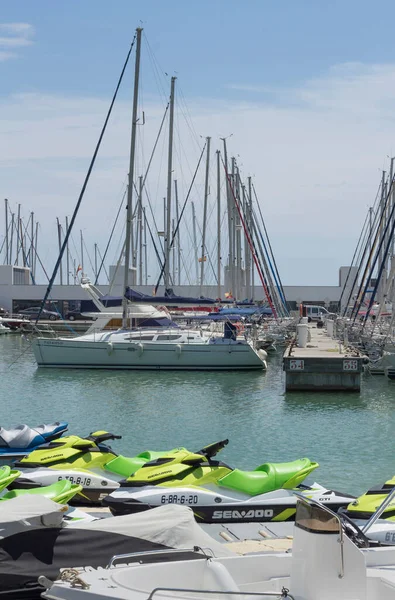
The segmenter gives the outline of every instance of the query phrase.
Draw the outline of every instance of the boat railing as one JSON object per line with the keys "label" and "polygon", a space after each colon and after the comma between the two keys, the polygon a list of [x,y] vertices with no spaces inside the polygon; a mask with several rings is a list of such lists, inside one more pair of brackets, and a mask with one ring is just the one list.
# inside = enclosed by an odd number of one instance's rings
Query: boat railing
{"label": "boat railing", "polygon": [[39,323],[29,322],[23,330],[23,331],[27,333],[36,335],[40,337],[51,338],[57,338],[58,334],[52,327],[49,323]]}
{"label": "boat railing", "polygon": [[288,589],[284,587],[282,588],[281,592],[257,592],[235,591],[211,589],[177,588],[158,587],[153,589],[147,599],[147,600],[151,600],[157,592],[178,592],[182,593],[226,595],[241,596],[243,597],[248,596],[253,597],[260,596],[282,599],[287,599],[294,600],[294,597],[290,594]]}
{"label": "boat railing", "polygon": [[385,510],[393,501],[395,497],[395,487],[383,501],[376,510],[370,518],[362,529],[362,532],[366,535],[367,531],[372,527],[381,516]]}
{"label": "boat railing", "polygon": [[138,552],[129,553],[116,555],[113,556],[110,561],[105,568],[108,569],[112,568],[117,562],[122,561],[126,561],[130,559],[137,558],[146,558],[150,556],[158,556],[180,554],[185,554],[186,552],[201,553],[203,557],[208,558],[213,558],[214,554],[210,548],[203,548],[199,546],[195,546],[191,548],[180,548],[156,549]]}

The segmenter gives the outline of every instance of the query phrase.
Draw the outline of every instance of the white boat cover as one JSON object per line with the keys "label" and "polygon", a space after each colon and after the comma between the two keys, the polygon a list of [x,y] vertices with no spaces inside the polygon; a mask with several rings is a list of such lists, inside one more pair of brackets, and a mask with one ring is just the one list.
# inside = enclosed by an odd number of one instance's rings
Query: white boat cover
{"label": "white boat cover", "polygon": [[[16,521],[28,520],[37,517],[48,517],[46,524],[49,526],[59,526],[62,521],[63,516],[66,506],[58,504],[43,496],[37,495],[27,494],[5,501],[1,503],[0,518],[0,526],[4,524]],[[52,516],[54,521],[50,524]]]}
{"label": "white boat cover", "polygon": [[[131,554],[130,560],[124,562],[133,562],[137,552],[139,562],[154,562],[158,560],[191,560],[201,557],[200,553],[192,550],[196,545],[205,550],[211,549],[218,557],[234,555],[231,551],[206,534],[195,521],[191,508],[176,505],[159,507],[139,514],[106,518],[90,523],[77,523],[72,527],[46,525],[47,518],[58,517],[57,513],[50,512],[58,505],[47,499],[27,495],[4,503],[5,518],[11,519],[8,524],[0,525],[0,597],[8,598],[38,600],[43,589],[37,581],[40,574],[53,580],[57,578],[61,568],[88,566],[95,568],[104,567],[109,563],[114,555]],[[170,550],[165,559],[161,553],[157,554],[155,550]],[[181,549],[181,553],[172,553],[173,548]],[[36,514],[36,521],[31,518],[32,514]],[[17,500],[20,510],[18,514]],[[11,522],[12,518],[19,519]]]}
{"label": "white boat cover", "polygon": [[24,495],[19,497],[5,501],[1,503],[0,518],[0,541],[10,537],[14,537],[23,532],[30,532],[47,528],[53,529],[62,527],[64,513],[65,507],[54,502],[42,496],[28,495]]}
{"label": "white boat cover", "polygon": [[235,554],[208,534],[199,526],[194,517],[192,509],[186,506],[175,505],[165,505],[135,514],[101,519],[88,524],[83,522],[74,524],[73,528],[87,529],[124,535],[142,539],[169,547],[176,548],[192,549],[195,545],[205,549],[211,549],[215,556],[219,557],[235,555]]}

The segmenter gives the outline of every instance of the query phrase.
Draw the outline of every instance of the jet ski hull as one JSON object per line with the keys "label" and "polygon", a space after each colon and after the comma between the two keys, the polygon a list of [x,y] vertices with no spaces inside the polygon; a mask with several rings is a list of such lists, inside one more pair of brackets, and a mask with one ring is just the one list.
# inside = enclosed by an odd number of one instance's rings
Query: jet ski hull
{"label": "jet ski hull", "polygon": [[[109,494],[117,489],[119,485],[115,474],[108,478],[105,473],[100,473],[91,471],[77,470],[70,470],[54,469],[45,467],[43,468],[21,470],[21,476],[10,485],[7,489],[23,489],[43,487],[65,479],[74,484],[80,485],[83,487],[82,491],[74,496],[70,502],[71,505],[101,505],[102,500]],[[119,475],[118,480],[123,478]]]}
{"label": "jet ski hull", "polygon": [[[114,516],[136,513],[165,504],[181,504],[189,506],[193,510],[196,520],[200,523],[224,523],[294,521],[295,517],[297,499],[292,490],[282,489],[252,497],[243,496],[234,497],[209,490],[188,487],[170,488],[159,488],[159,486],[147,486],[144,490],[136,488],[129,489],[122,486],[103,500],[102,504],[108,507]],[[336,512],[341,508],[347,506],[355,497],[326,489],[318,485],[312,487],[304,486],[297,489],[298,492],[317,500],[332,510]]]}

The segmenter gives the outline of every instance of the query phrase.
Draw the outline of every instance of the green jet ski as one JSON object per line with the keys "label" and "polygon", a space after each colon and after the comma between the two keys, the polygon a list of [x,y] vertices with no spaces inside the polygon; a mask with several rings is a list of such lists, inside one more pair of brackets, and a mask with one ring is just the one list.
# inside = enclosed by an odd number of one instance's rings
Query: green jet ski
{"label": "green jet ski", "polygon": [[46,486],[62,480],[67,480],[74,484],[82,486],[82,493],[77,493],[73,499],[73,503],[92,504],[100,504],[101,500],[111,492],[119,487],[119,482],[134,473],[143,466],[146,462],[158,459],[164,454],[169,455],[182,449],[178,448],[166,452],[148,451],[143,452],[131,458],[119,455],[109,446],[105,443],[122,437],[105,431],[97,431],[84,438],[73,435],[60,438],[51,442],[47,446],[34,451],[15,464],[21,472],[21,476],[10,485],[14,489],[28,489],[33,487]]}
{"label": "green jet ski", "polygon": [[[387,497],[395,488],[395,476],[382,485],[376,486],[370,489],[347,506],[347,508],[342,510],[342,513],[353,519],[366,520],[371,517]],[[388,505],[379,518],[395,522],[395,497]]]}
{"label": "green jet ski", "polygon": [[73,484],[69,481],[65,480],[56,482],[50,486],[26,489],[15,489],[8,491],[7,490],[12,484],[21,474],[20,470],[13,469],[7,465],[0,468],[0,502],[12,499],[25,494],[31,494],[42,495],[60,504],[65,504],[76,494],[82,492],[82,486]]}
{"label": "green jet ski", "polygon": [[82,491],[82,486],[74,484],[67,480],[62,480],[56,482],[49,486],[26,489],[14,489],[5,493],[0,498],[0,502],[6,501],[24,495],[38,495],[43,496],[59,504],[67,504],[76,494],[80,494]]}
{"label": "green jet ski", "polygon": [[18,478],[20,474],[20,471],[13,469],[10,466],[6,465],[0,468],[0,492],[12,484],[12,482]]}
{"label": "green jet ski", "polygon": [[316,484],[309,486],[301,482],[320,465],[305,457],[288,463],[266,463],[257,467],[252,471],[244,471],[212,459],[229,441],[223,440],[206,447],[196,453],[181,449],[170,456],[163,456],[146,464],[136,473],[120,483],[120,487],[103,500],[103,504],[109,507],[112,513],[116,515],[137,512],[165,504],[174,503],[189,505],[193,510],[198,522],[212,523],[257,521],[261,522],[294,520],[296,508],[296,498],[294,491],[315,499],[335,510],[347,505],[355,497],[345,494],[340,494]]}

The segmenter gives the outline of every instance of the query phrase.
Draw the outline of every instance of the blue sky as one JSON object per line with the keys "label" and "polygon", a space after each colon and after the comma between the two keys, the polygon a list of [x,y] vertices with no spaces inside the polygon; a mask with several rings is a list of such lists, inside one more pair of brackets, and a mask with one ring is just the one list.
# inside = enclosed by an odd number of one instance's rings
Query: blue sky
{"label": "blue sky", "polygon": [[34,44],[16,60],[2,64],[1,92],[34,90],[72,93],[107,94],[109,84],[118,70],[136,26],[142,23],[154,51],[159,54],[162,66],[171,72],[176,70],[184,80],[184,88],[188,94],[229,97],[228,83],[237,83],[287,86],[323,73],[334,64],[349,62],[377,63],[391,61],[394,49],[391,20],[393,5],[388,1],[373,3],[366,0],[332,0],[328,2],[317,0],[283,0],[279,3],[268,0],[215,0],[198,2],[150,0],[146,1],[120,0],[110,3],[105,0],[68,1],[38,0],[20,0],[15,3],[2,3],[1,22],[31,23],[35,29]]}
{"label": "blue sky", "polygon": [[[276,2],[264,0],[183,2],[86,0],[19,2],[2,4],[0,31],[0,135],[4,142],[0,148],[0,169],[3,196],[22,203],[27,214],[34,209],[43,229],[40,250],[50,270],[56,243],[54,221],[72,211],[110,98],[136,26],[141,25],[162,73],[163,86],[175,72],[198,136],[213,135],[213,152],[222,136],[233,133],[229,151],[236,154],[245,174],[253,174],[284,284],[336,284],[338,266],[348,264],[368,207],[373,201],[382,169],[395,151],[395,69],[392,3],[385,1],[288,1]],[[115,133],[109,136],[79,224],[85,233],[88,244],[105,239],[127,170],[128,139],[130,127],[132,69],[129,70],[114,119]],[[148,141],[152,140],[163,105],[144,41],[143,84]],[[190,172],[198,154],[197,147],[184,142]],[[161,203],[163,167],[150,189]],[[102,217],[96,218],[98,208]]]}

